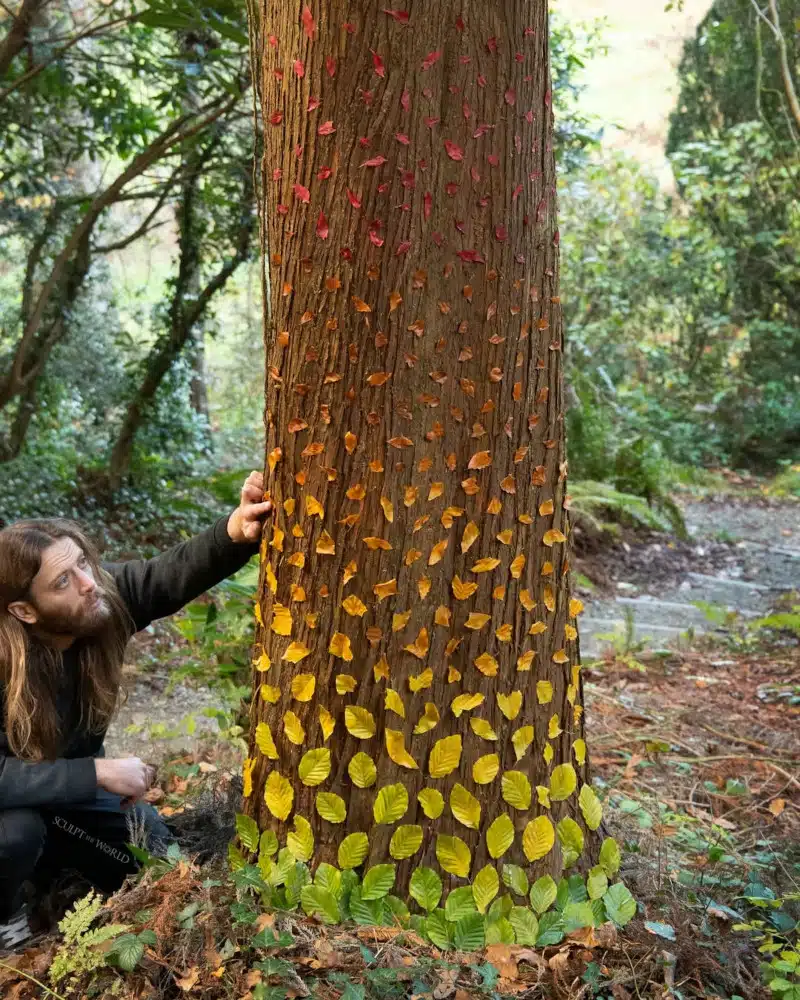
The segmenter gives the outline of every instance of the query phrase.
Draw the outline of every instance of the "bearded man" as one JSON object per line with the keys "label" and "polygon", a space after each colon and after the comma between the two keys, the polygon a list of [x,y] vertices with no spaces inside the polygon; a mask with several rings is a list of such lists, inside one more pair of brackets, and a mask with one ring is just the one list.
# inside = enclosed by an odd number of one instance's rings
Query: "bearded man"
{"label": "bearded man", "polygon": [[272,507],[264,498],[262,473],[252,472],[243,486],[240,506],[204,532],[150,559],[105,564],[78,525],[65,519],[26,520],[0,530],[0,895],[0,950],[17,950],[31,935],[24,899],[24,883],[43,873],[75,868],[102,892],[114,892],[138,866],[127,848],[131,829],[144,830],[151,850],[162,850],[171,838],[154,807],[140,801],[154,780],[154,769],[138,758],[107,759],[104,754],[103,739],[120,700],[123,655],[129,638],[154,620],[171,614],[244,566],[258,550],[263,520]]}

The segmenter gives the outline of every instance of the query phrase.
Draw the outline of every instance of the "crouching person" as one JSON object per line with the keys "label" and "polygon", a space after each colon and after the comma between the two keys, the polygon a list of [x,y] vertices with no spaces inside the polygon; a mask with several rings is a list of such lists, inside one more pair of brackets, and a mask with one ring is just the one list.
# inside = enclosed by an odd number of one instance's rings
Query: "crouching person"
{"label": "crouching person", "polygon": [[173,613],[239,569],[258,551],[262,522],[272,504],[263,501],[263,477],[253,472],[243,486],[240,506],[203,533],[151,559],[101,564],[97,550],[76,523],[61,519],[28,520],[9,525],[0,534],[0,951],[18,950],[31,936],[24,900],[24,882],[65,869],[76,869],[102,892],[113,892],[138,865],[126,846],[134,829],[152,853],[162,853],[171,835],[153,807],[141,800],[155,779],[155,769],[137,758],[109,759],[104,756],[103,738],[119,703],[123,657],[129,638],[154,620]]}

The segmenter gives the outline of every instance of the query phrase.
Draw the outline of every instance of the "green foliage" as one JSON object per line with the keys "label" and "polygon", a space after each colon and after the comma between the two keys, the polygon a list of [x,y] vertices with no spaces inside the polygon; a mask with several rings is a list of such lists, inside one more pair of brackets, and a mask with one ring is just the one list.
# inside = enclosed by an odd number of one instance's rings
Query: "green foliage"
{"label": "green foliage", "polygon": [[[800,922],[796,915],[796,905],[800,900],[800,892],[777,897],[764,886],[758,886],[758,893],[743,897],[751,906],[754,916],[746,922],[735,924],[733,930],[747,933],[758,946],[758,951],[763,957],[760,967],[764,983],[779,1000],[800,1000]],[[767,919],[761,919],[759,914],[765,914]]]}
{"label": "green foliage", "polygon": [[[110,924],[95,928],[91,927],[103,907],[103,898],[92,891],[73,905],[58,925],[64,939],[55,955],[49,971],[51,983],[57,984],[67,977],[78,978],[108,964],[112,956],[119,958],[121,954],[114,950],[122,940],[122,961],[127,961],[133,956],[133,949],[125,939],[137,937],[127,933],[128,925]],[[100,948],[109,942],[115,942],[111,951]]]}

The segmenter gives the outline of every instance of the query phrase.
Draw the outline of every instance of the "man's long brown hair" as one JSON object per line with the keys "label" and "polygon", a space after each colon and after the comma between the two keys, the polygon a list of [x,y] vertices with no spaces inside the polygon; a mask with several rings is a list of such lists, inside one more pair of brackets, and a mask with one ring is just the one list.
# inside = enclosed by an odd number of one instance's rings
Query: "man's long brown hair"
{"label": "man's long brown hair", "polygon": [[10,749],[17,757],[32,761],[56,759],[68,735],[60,731],[56,694],[61,684],[62,653],[39,640],[28,625],[16,618],[8,609],[14,601],[30,601],[31,585],[41,566],[43,552],[64,536],[72,539],[85,554],[98,586],[111,611],[98,634],[78,640],[80,718],[70,722],[86,732],[104,732],[119,702],[124,651],[134,626],[111,575],[101,567],[98,550],[75,522],[56,518],[15,522],[0,532],[0,679],[4,729]]}

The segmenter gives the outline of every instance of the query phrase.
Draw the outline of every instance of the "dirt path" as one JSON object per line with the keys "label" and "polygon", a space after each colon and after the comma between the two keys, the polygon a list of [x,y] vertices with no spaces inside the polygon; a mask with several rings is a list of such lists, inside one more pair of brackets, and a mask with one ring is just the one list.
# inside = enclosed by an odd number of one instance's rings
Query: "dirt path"
{"label": "dirt path", "polygon": [[[624,631],[626,615],[633,615],[633,637],[655,648],[679,642],[689,629],[699,632],[713,628],[706,614],[692,603],[698,601],[734,610],[748,616],[763,614],[777,595],[800,586],[800,504],[728,499],[685,502],[684,511],[692,537],[689,544],[660,540],[635,546],[622,546],[603,556],[613,587],[607,596],[588,596],[581,624],[581,645],[584,661],[598,656],[609,643],[599,636]],[[219,732],[218,722],[208,714],[224,706],[220,692],[186,682],[171,684],[169,663],[180,659],[180,650],[171,649],[165,630],[157,626],[154,634],[145,634],[132,643],[126,675],[130,689],[129,699],[110,728],[106,741],[107,754],[115,756],[134,754],[156,761],[183,749],[194,751],[203,738]]]}

